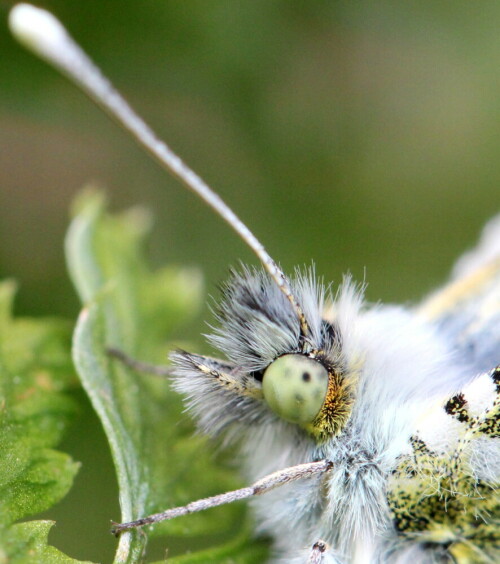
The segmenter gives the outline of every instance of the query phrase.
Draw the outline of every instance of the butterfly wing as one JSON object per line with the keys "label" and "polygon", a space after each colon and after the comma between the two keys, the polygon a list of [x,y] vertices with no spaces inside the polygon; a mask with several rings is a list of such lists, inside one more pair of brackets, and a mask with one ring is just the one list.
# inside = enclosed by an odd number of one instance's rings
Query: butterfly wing
{"label": "butterfly wing", "polygon": [[500,561],[500,498],[498,489],[500,480],[500,356],[500,215],[487,224],[478,245],[458,261],[449,283],[428,298],[418,309],[418,314],[437,325],[471,369],[470,380],[444,403],[430,406],[420,419],[417,430],[411,438],[408,451],[402,458],[388,483],[388,502],[399,538],[390,550],[397,559],[412,555],[417,547],[426,547],[461,564]]}
{"label": "butterfly wing", "polygon": [[487,223],[478,245],[462,257],[455,266],[449,283],[426,299],[418,309],[418,313],[439,326],[440,331],[448,337],[456,349],[470,365],[473,373],[485,372],[500,364],[500,214]]}

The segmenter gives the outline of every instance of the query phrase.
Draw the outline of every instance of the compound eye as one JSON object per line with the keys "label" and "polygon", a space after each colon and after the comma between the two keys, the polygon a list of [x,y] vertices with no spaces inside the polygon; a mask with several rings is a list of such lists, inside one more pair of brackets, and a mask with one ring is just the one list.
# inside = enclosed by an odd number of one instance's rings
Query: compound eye
{"label": "compound eye", "polygon": [[311,423],[316,417],[324,404],[328,388],[328,373],[325,367],[318,362],[299,354],[289,354],[278,358],[265,369],[262,383],[264,397],[270,408],[279,416],[289,422],[300,424]]}

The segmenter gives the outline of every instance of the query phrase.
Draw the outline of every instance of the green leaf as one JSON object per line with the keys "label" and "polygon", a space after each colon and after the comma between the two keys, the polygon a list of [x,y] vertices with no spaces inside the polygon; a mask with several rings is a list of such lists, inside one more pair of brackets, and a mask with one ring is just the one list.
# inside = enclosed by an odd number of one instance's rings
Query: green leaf
{"label": "green leaf", "polygon": [[51,521],[31,521],[12,525],[2,543],[3,547],[0,550],[0,561],[15,564],[30,564],[34,563],[53,564],[75,564],[82,561],[75,560],[65,555],[55,548],[48,544],[48,535],[54,523]]}
{"label": "green leaf", "polygon": [[[182,411],[181,399],[171,390],[166,379],[136,372],[106,354],[106,347],[117,347],[133,357],[152,362],[166,359],[166,342],[173,330],[197,313],[202,299],[201,275],[196,270],[166,268],[152,274],[145,264],[143,247],[150,225],[149,216],[139,208],[114,216],[106,214],[103,195],[95,191],[85,193],[80,197],[67,238],[67,259],[71,275],[85,306],[78,322],[74,337],[74,360],[81,379],[106,432],[115,464],[120,491],[121,521],[128,521],[203,497],[238,487],[240,483],[233,473],[217,464],[213,457],[213,447],[203,437],[193,436],[193,427]],[[205,514],[195,514],[147,529],[156,536],[168,536],[162,542],[170,554],[217,544],[216,548],[202,551],[206,562],[225,562],[230,545],[244,554],[248,528],[244,518],[244,508],[241,504],[219,508]],[[144,556],[146,537],[140,530],[121,534],[115,562],[136,562]],[[249,556],[244,562],[258,561]]]}
{"label": "green leaf", "polygon": [[55,320],[13,319],[12,308],[15,286],[12,282],[2,282],[0,286],[0,546],[0,562],[18,563],[27,562],[56,563],[77,562],[47,544],[47,537],[53,521],[31,521],[15,524],[19,520],[48,509],[64,497],[72,485],[74,477],[79,467],[68,455],[53,449],[60,441],[76,410],[75,404],[64,392],[78,384],[72,369],[70,355],[70,327],[65,323]]}

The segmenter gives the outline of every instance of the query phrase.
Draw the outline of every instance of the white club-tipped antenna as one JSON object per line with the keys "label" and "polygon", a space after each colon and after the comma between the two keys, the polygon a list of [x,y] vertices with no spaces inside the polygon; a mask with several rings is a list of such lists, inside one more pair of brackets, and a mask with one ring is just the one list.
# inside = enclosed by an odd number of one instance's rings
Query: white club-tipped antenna
{"label": "white club-tipped antenna", "polygon": [[10,11],[9,24],[11,31],[20,43],[60,71],[73,82],[132,135],[143,149],[189,189],[194,192],[231,226],[234,230],[256,254],[265,268],[294,308],[300,322],[302,335],[307,336],[309,332],[307,322],[302,308],[293,294],[289,281],[284,273],[253,234],[215,192],[170,149],[134,111],[108,80],[70,36],[64,27],[51,13],[28,4],[18,4]]}

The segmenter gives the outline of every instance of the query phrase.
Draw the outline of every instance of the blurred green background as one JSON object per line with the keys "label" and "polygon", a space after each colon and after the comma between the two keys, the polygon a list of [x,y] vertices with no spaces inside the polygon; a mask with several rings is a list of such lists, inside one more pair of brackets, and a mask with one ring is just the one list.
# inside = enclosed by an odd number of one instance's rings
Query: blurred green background
{"label": "blurred green background", "polygon": [[[445,279],[455,258],[474,242],[484,222],[500,209],[500,5],[499,1],[344,2],[300,0],[144,0],[140,1],[55,0],[36,3],[55,12],[130,101],[181,156],[212,185],[254,231],[286,271],[313,261],[324,280],[338,282],[346,270],[367,281],[369,300],[413,303]],[[206,276],[207,293],[217,295],[216,286],[239,261],[255,263],[253,256],[222,222],[166,175],[88,101],[55,72],[16,45],[7,32],[6,21],[10,1],[0,1],[0,276],[19,280],[18,314],[76,316],[79,306],[65,272],[62,243],[71,201],[79,189],[91,180],[107,187],[114,209],[141,203],[153,209],[157,221],[150,249],[153,265],[168,262],[199,266]],[[84,403],[81,419],[63,447],[84,463],[72,493],[52,514],[60,523],[51,540],[74,557],[110,561],[115,541],[106,533],[110,518],[117,518],[116,488],[106,444],[90,408]],[[206,310],[197,326],[179,337],[200,341],[196,334],[205,330]]]}

